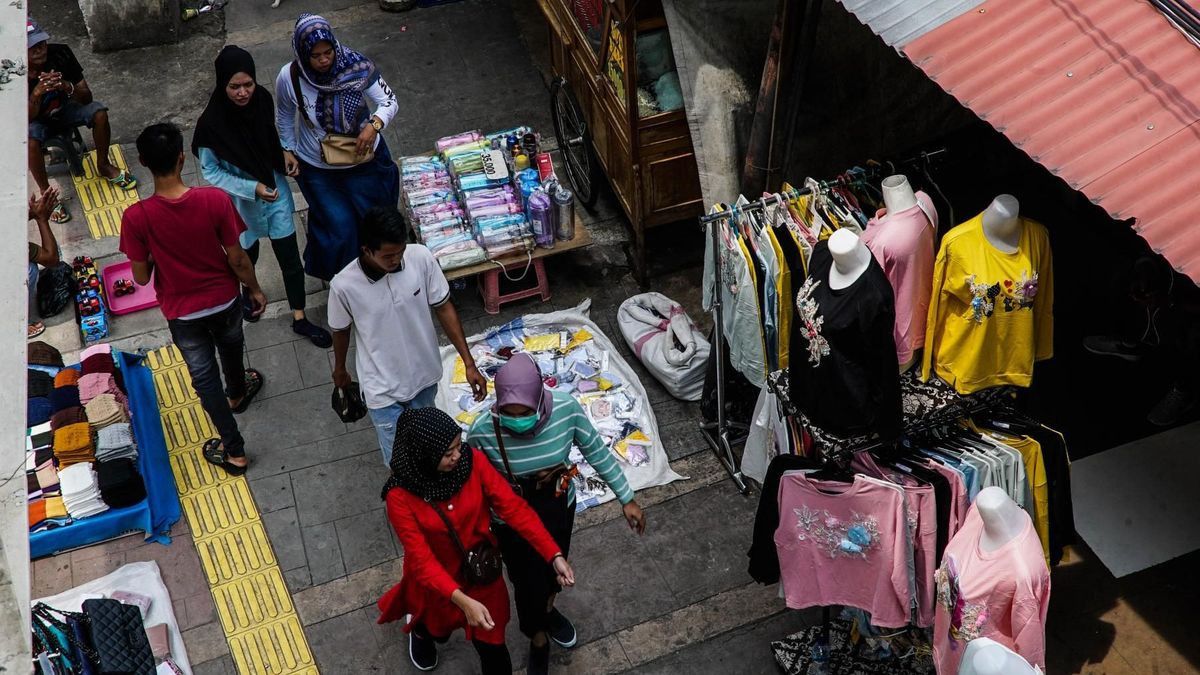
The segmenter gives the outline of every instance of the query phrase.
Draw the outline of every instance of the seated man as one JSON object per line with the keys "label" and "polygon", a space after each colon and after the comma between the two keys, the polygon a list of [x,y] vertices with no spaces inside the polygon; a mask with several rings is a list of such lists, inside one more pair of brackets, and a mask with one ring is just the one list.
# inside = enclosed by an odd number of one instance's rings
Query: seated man
{"label": "seated man", "polygon": [[[97,171],[114,185],[124,190],[132,190],[138,185],[133,176],[113,165],[108,153],[111,133],[106,107],[94,99],[79,63],[70,48],[63,44],[49,44],[49,35],[31,18],[27,23],[28,75],[29,96],[28,103],[29,135],[28,158],[29,169],[40,191],[44,192],[49,186],[44,156],[44,143],[52,127],[73,128],[84,124],[92,129],[97,153]],[[71,216],[60,200],[55,206],[51,220],[56,223],[66,222]]]}

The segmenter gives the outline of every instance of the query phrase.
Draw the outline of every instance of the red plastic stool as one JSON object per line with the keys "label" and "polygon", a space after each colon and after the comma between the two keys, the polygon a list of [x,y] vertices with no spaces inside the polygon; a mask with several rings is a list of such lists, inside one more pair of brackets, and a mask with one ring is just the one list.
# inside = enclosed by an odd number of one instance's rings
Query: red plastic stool
{"label": "red plastic stool", "polygon": [[531,262],[531,267],[536,276],[536,286],[501,295],[499,290],[501,269],[499,268],[481,273],[479,278],[480,290],[483,296],[484,308],[486,312],[493,315],[499,313],[501,304],[536,296],[540,296],[543,302],[550,301],[551,295],[548,278],[545,272],[543,259],[536,259]]}

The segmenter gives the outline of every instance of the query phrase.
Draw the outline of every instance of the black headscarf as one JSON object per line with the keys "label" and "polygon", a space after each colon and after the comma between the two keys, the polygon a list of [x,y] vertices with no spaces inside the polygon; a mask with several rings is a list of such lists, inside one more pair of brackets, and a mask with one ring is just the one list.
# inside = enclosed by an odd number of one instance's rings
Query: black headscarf
{"label": "black headscarf", "polygon": [[273,99],[265,87],[257,85],[249,103],[245,106],[238,106],[229,99],[225,90],[231,78],[239,72],[246,73],[256,80],[255,64],[252,57],[245,49],[231,45],[223,48],[215,60],[216,84],[208,104],[197,122],[191,151],[198,157],[200,147],[208,147],[222,160],[238,167],[269,188],[276,188],[275,172],[285,173],[280,139],[276,129]]}
{"label": "black headscarf", "polygon": [[436,408],[407,409],[397,421],[390,467],[393,473],[383,487],[381,498],[385,500],[391,488],[400,487],[430,502],[445,501],[455,496],[471,475],[473,454],[465,445],[458,464],[449,472],[439,472],[437,467],[454,439],[461,436],[461,428],[448,414]]}

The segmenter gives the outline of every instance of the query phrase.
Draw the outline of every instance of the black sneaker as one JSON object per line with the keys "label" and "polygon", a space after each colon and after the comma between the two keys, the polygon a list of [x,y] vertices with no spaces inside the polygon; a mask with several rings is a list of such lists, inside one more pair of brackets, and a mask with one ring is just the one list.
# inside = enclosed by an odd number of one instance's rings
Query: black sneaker
{"label": "black sneaker", "polygon": [[1130,362],[1136,362],[1142,359],[1146,351],[1143,345],[1131,342],[1112,336],[1095,335],[1084,337],[1082,344],[1087,351],[1096,355],[1117,357]]}
{"label": "black sneaker", "polygon": [[577,643],[577,632],[571,621],[568,619],[556,609],[552,609],[548,616],[548,633],[550,638],[558,645],[563,648],[568,649],[574,647]]}
{"label": "black sneaker", "polygon": [[1164,427],[1173,425],[1188,414],[1195,410],[1199,399],[1196,394],[1183,391],[1176,386],[1172,388],[1148,414],[1147,419],[1152,425]]}
{"label": "black sneaker", "polygon": [[421,630],[416,627],[409,633],[409,656],[414,666],[421,671],[432,671],[438,666],[438,656],[436,642]]}
{"label": "black sneaker", "polygon": [[549,642],[539,647],[534,646],[531,641],[527,664],[526,675],[548,675],[549,663]]}

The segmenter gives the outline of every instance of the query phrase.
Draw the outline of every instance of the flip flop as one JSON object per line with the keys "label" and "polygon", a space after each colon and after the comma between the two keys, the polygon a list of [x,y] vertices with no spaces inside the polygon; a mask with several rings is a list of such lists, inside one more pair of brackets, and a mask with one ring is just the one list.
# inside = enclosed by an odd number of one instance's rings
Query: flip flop
{"label": "flip flop", "polygon": [[27,339],[33,339],[43,334],[47,327],[41,322],[35,322],[28,325],[27,332]]}
{"label": "flip flop", "polygon": [[54,207],[50,216],[51,223],[60,224],[70,221],[72,216],[62,201],[59,201]]}
{"label": "flip flop", "polygon": [[137,179],[126,171],[122,171],[117,176],[106,179],[114,186],[126,191],[135,189],[138,184]]}
{"label": "flip flop", "polygon": [[245,474],[247,470],[247,466],[239,466],[228,462],[226,453],[219,438],[213,438],[206,441],[202,448],[202,456],[207,462],[216,466],[224,470],[232,476],[241,476]]}
{"label": "flip flop", "polygon": [[262,374],[254,368],[245,368],[245,374],[246,392],[237,406],[232,408],[232,412],[239,415],[248,409],[249,405],[262,388],[265,380]]}

